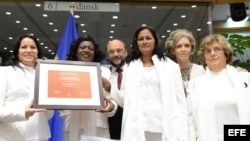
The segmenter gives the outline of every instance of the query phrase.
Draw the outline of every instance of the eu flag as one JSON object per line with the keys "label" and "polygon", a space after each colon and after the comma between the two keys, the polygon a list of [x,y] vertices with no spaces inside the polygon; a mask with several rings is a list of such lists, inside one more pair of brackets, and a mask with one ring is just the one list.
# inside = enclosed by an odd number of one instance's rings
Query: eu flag
{"label": "eu flag", "polygon": [[[57,51],[56,55],[54,59],[57,60],[65,60],[70,47],[71,42],[77,39],[78,38],[78,34],[73,14],[71,13],[67,22],[67,24],[62,37],[59,45]],[[51,139],[50,137],[49,141],[63,141],[63,122],[64,124],[63,115],[64,115],[63,110],[54,110],[54,116],[49,121],[50,128],[51,134]]]}
{"label": "eu flag", "polygon": [[62,37],[58,48],[57,50],[55,59],[58,60],[65,60],[70,47],[71,42],[77,39],[78,37],[78,33],[77,31],[75,22],[73,14],[70,14],[67,24]]}

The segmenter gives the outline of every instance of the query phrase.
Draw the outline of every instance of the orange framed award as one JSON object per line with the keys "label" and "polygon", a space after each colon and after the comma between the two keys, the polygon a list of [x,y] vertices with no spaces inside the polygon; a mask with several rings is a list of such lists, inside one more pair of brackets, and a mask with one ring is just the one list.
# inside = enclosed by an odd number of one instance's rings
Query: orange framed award
{"label": "orange framed award", "polygon": [[103,87],[102,89],[101,73],[100,64],[93,62],[88,62],[57,60],[38,60],[36,65],[35,82],[34,108],[59,109],[98,109],[104,106]]}

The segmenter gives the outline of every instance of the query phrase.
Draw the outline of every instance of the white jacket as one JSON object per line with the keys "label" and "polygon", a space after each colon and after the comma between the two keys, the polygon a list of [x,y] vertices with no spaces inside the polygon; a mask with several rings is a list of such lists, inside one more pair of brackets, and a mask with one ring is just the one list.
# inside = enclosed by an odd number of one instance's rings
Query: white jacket
{"label": "white jacket", "polygon": [[[152,59],[158,75],[160,79],[160,93],[162,100],[162,122],[162,141],[185,141],[187,138],[187,105],[183,88],[179,65],[175,63],[170,59],[164,60],[159,60],[157,56],[153,56]],[[123,109],[124,107],[121,141],[144,141],[144,129],[142,116],[139,111],[142,110],[138,103],[142,100],[139,95],[140,91],[139,79],[140,75],[140,65],[142,64],[140,58],[138,60],[131,62],[128,66],[124,75],[121,88],[125,91],[119,91],[111,97],[120,104],[118,105],[123,105]]]}
{"label": "white jacket", "polygon": [[[207,68],[205,73],[194,79],[189,82],[188,87],[188,92],[191,96],[192,114],[195,126],[197,130],[198,136],[198,141],[218,141],[217,123],[216,118],[215,111],[213,103],[211,99],[211,95],[209,92],[210,90],[211,74],[208,68]],[[235,90],[236,101],[240,124],[250,124],[250,72],[238,72],[234,67],[227,65],[226,69],[230,82],[233,86]]]}
{"label": "white jacket", "polygon": [[47,140],[50,136],[50,132],[48,124],[48,120],[52,117],[53,113],[52,111],[43,112],[39,113],[36,113],[26,121],[25,114],[25,107],[30,103],[34,96],[34,74],[35,70],[33,68],[25,66],[21,64],[25,69],[23,70],[17,67],[14,68],[10,66],[6,67],[1,67],[0,72],[0,141],[11,141],[15,140],[22,141],[29,139],[32,141],[36,141]]}

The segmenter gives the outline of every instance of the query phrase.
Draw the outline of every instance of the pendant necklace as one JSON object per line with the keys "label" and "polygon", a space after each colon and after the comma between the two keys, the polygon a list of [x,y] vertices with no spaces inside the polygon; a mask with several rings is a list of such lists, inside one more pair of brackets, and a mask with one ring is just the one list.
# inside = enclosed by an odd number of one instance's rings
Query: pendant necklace
{"label": "pendant necklace", "polygon": [[185,68],[181,69],[182,80],[183,82],[185,94],[187,95],[186,89],[187,89],[188,82],[190,79],[190,75],[192,67],[192,64],[190,64],[188,68]]}

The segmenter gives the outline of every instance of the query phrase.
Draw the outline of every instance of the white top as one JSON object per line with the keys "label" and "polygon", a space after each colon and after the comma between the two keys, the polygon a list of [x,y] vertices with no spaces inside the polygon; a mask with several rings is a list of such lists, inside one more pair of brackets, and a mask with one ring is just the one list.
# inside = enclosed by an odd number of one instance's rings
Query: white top
{"label": "white top", "polygon": [[[154,66],[152,67],[144,67],[144,72],[141,73],[140,81],[140,85],[141,93],[140,93],[142,100],[143,98],[141,107],[142,111],[144,126],[144,130],[147,131],[158,133],[162,133],[161,122],[161,115],[162,107],[160,91],[159,84],[159,77],[157,74],[155,67]],[[151,126],[151,124],[153,125],[155,126]]]}
{"label": "white top", "polygon": [[191,97],[192,115],[199,141],[223,141],[223,124],[250,124],[250,86],[249,88],[250,80],[250,72],[238,72],[233,66],[227,65],[226,69],[219,73],[213,73],[207,67],[205,73],[191,80],[188,85],[188,92]]}
{"label": "white top", "polygon": [[[185,97],[184,90],[181,77],[179,65],[174,62],[170,59],[163,60],[159,60],[155,54],[152,58],[154,64],[154,68],[150,69],[146,72],[140,59],[132,61],[129,65],[128,63],[122,82],[123,82],[121,87],[123,90],[112,93],[111,97],[123,107],[123,117],[121,137],[121,141],[146,141],[145,136],[145,131],[160,132],[162,136],[162,141],[183,141],[187,139],[187,107]],[[148,84],[150,84],[150,87],[144,87]]]}
{"label": "white top", "polygon": [[1,67],[0,72],[0,131],[0,141],[6,141],[15,140],[22,141],[26,140],[33,141],[38,141],[47,140],[50,136],[50,131],[48,121],[53,115],[53,111],[49,111],[36,113],[27,120],[26,121],[25,114],[25,107],[30,103],[34,96],[34,85],[35,69],[31,67],[26,66],[22,64],[20,64],[23,68],[22,70],[18,67],[6,66],[8,67]]}
{"label": "white top", "polygon": [[229,124],[239,124],[239,117],[237,107],[236,98],[235,94],[236,94],[235,90],[230,82],[229,78],[228,78],[226,70],[224,69],[223,71],[215,73],[213,72],[211,72],[211,97],[213,104],[215,108],[215,112],[217,121],[217,125],[219,141],[223,141],[224,139],[223,140],[224,132],[223,134],[224,125]]}
{"label": "white top", "polygon": [[[113,88],[111,88],[111,92],[109,93],[112,93],[112,89],[118,89],[117,86],[118,85],[117,82],[118,76],[118,72],[116,72],[116,70],[117,68],[113,66],[110,67],[111,73],[110,81],[111,83]],[[123,64],[123,67],[120,68],[123,70],[122,73],[123,75],[126,70],[126,68]]]}
{"label": "white top", "polygon": [[191,73],[190,76],[190,80],[204,73],[205,71],[203,67],[203,66],[196,64],[192,63]]}
{"label": "white top", "polygon": [[[96,110],[64,110],[65,114],[64,121],[64,134],[69,134],[69,136],[64,138],[64,140],[77,140],[79,139],[81,135],[93,136],[97,136],[102,137],[109,138],[108,123],[108,119],[106,115],[102,113],[96,112],[94,111]],[[109,80],[111,75],[110,71],[108,68],[101,66],[101,73],[102,77],[104,77]],[[103,128],[105,133],[97,134],[97,128]],[[108,92],[104,90],[104,95],[109,95],[109,93]]]}
{"label": "white top", "polygon": [[[120,90],[119,90],[117,86],[118,72],[116,72],[116,70],[117,68],[113,66],[110,67],[111,71],[111,75],[112,74],[110,78],[110,81],[112,85],[111,86],[110,95],[117,96],[118,96],[117,91],[122,91],[124,90],[124,86],[123,88],[122,86],[124,82],[122,81],[125,79],[124,76],[124,72],[126,72],[127,66],[127,64],[125,64],[120,68],[123,70],[122,73],[122,78]],[[108,113],[110,117],[115,115],[118,105],[122,107],[123,107],[123,99],[118,99],[120,98],[116,99],[115,101],[112,101],[115,107],[114,108],[112,112]],[[122,94],[124,93],[119,93]]]}
{"label": "white top", "polygon": [[[195,141],[196,139],[195,130],[193,121],[192,117],[191,100],[190,94],[186,93],[187,102],[188,106],[188,125],[189,131],[188,129],[189,135],[189,140],[191,141]],[[184,88],[188,89],[187,88],[188,86],[188,82],[193,79],[200,75],[205,73],[205,71],[203,67],[203,66],[192,63],[192,65],[190,73],[190,80],[188,81],[184,81],[183,79]]]}

